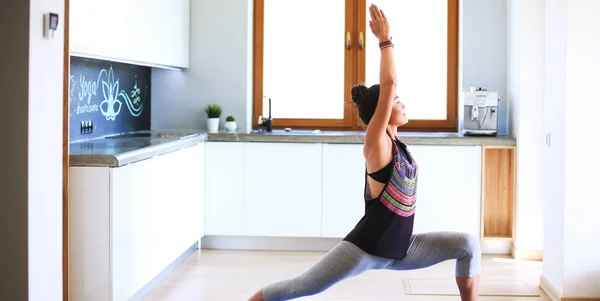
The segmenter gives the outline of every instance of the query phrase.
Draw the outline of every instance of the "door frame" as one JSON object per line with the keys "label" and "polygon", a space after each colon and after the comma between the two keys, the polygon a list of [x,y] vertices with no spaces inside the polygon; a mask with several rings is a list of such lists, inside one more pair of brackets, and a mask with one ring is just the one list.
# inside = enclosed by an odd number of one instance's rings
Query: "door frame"
{"label": "door frame", "polygon": [[63,71],[63,121],[62,128],[63,132],[62,139],[63,150],[62,155],[63,160],[62,172],[63,200],[62,207],[63,217],[62,221],[63,232],[62,236],[63,244],[62,249],[63,257],[62,259],[63,263],[62,267],[63,277],[63,301],[70,301],[69,252],[69,168],[70,164],[69,155],[70,151],[69,146],[70,141],[69,134],[69,125],[70,121],[69,114],[70,109],[69,104],[69,81],[70,63],[69,40],[69,14],[70,0],[64,0],[64,18],[63,16],[64,30]]}

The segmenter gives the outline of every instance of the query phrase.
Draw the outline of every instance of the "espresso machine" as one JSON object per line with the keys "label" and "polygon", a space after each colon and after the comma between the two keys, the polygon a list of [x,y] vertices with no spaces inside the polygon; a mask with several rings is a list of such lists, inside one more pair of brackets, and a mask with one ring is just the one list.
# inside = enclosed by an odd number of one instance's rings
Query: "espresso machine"
{"label": "espresso machine", "polygon": [[496,136],[498,132],[498,104],[499,100],[497,92],[491,92],[478,88],[467,92],[463,92],[463,125],[462,134],[472,136],[478,135],[489,136]]}

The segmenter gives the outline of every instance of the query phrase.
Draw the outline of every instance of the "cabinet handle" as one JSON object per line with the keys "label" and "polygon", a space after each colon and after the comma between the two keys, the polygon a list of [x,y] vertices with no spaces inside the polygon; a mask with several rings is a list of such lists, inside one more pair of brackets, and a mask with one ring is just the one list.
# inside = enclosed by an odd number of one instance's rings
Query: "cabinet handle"
{"label": "cabinet handle", "polygon": [[346,49],[349,50],[351,49],[351,35],[349,31],[348,30],[346,37]]}
{"label": "cabinet handle", "polygon": [[359,35],[359,48],[362,50],[364,50],[364,41],[363,32],[361,31]]}

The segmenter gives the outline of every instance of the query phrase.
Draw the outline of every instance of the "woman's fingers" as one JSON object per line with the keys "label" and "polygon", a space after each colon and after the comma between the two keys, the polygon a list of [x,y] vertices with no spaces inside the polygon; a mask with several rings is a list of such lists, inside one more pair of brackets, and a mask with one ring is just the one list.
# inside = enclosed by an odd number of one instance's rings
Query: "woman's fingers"
{"label": "woman's fingers", "polygon": [[373,14],[373,15],[376,19],[380,19],[382,18],[381,11],[374,3],[372,6]]}
{"label": "woman's fingers", "polygon": [[376,19],[375,12],[375,8],[374,4],[371,4],[369,8],[370,15],[372,20],[375,20]]}

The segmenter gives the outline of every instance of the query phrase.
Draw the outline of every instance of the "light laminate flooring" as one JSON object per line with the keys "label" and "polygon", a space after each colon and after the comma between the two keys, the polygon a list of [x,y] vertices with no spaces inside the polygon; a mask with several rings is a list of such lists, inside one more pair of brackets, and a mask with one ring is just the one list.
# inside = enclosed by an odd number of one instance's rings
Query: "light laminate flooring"
{"label": "light laminate flooring", "polygon": [[[166,278],[145,297],[144,301],[245,301],[262,286],[272,282],[296,276],[303,272],[323,256],[324,252],[243,251],[207,250],[198,250],[190,256],[188,260]],[[339,283],[320,294],[296,300],[325,301],[348,301],[449,300],[461,300],[458,295],[439,295],[442,291],[447,292],[452,289],[448,284],[453,280],[455,261],[447,261],[425,269],[409,271],[391,271],[383,270],[369,271]],[[538,287],[539,279],[542,272],[542,262],[534,261],[516,261],[505,255],[483,255],[481,280],[489,288],[487,292],[492,292],[494,287],[502,287],[499,292],[509,292],[511,287],[523,291],[525,285],[530,291],[540,296],[482,296],[479,300],[500,301],[547,301],[551,300]],[[413,289],[418,290],[422,293],[425,285],[425,294],[421,295],[406,294],[405,282],[413,283]]]}

